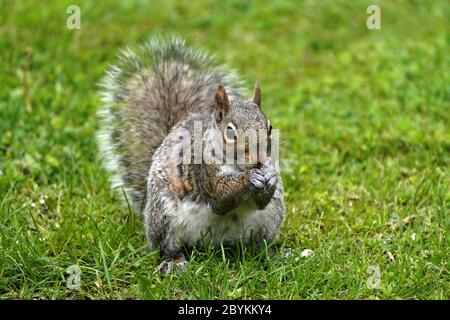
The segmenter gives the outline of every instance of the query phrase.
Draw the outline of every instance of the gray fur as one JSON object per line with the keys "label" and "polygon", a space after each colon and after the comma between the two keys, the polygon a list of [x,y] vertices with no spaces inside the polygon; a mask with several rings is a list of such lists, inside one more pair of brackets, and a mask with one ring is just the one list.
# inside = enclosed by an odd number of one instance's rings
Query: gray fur
{"label": "gray fur", "polygon": [[[116,66],[111,67],[102,83],[103,105],[98,113],[101,119],[101,127],[98,136],[105,167],[112,175],[112,187],[123,189],[134,210],[144,214],[146,233],[152,249],[160,249],[166,258],[182,258],[181,247],[195,244],[205,232],[213,245],[234,243],[240,240],[261,242],[273,240],[277,236],[285,211],[283,196],[283,187],[279,170],[268,161],[261,167],[232,172],[224,165],[190,164],[187,168],[179,167],[180,174],[173,158],[179,138],[177,130],[181,128],[191,132],[193,119],[201,119],[204,126],[202,130],[217,128],[215,93],[219,84],[224,86],[231,103],[229,110],[223,116],[222,126],[230,120],[242,129],[266,128],[268,122],[258,105],[261,98],[259,89],[257,104],[242,98],[242,88],[234,72],[217,64],[213,58],[188,48],[183,40],[176,38],[166,40],[152,38],[135,52],[129,49],[123,51]],[[183,183],[193,184],[187,187]]]}

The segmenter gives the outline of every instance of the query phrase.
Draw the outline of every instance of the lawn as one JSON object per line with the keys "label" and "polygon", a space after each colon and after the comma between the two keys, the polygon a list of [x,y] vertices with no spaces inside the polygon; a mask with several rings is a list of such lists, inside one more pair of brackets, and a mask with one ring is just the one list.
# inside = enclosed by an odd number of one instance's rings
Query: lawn
{"label": "lawn", "polygon": [[[1,0],[0,21],[0,299],[318,299],[450,299],[450,87],[448,1],[274,1],[268,2],[214,1],[59,1],[49,2]],[[120,49],[137,44],[154,34],[176,34],[185,38],[192,46],[210,51],[237,70],[250,90],[255,80],[260,80],[263,92],[263,108],[281,134],[282,175],[284,180],[287,215],[276,245],[281,253],[294,248],[291,255],[269,255],[266,249],[255,252],[244,247],[227,249],[193,250],[188,268],[180,274],[161,274],[155,269],[161,260],[160,254],[148,251],[141,218],[122,206],[119,197],[109,189],[108,174],[102,169],[95,138],[99,123],[96,112],[100,104],[98,83]],[[375,3],[381,7],[381,30],[368,30],[366,7]],[[77,4],[81,10],[81,30],[66,28],[67,6]],[[71,273],[66,270],[74,264],[81,269],[81,288],[69,288]],[[314,251],[308,258],[300,255],[306,248]]]}

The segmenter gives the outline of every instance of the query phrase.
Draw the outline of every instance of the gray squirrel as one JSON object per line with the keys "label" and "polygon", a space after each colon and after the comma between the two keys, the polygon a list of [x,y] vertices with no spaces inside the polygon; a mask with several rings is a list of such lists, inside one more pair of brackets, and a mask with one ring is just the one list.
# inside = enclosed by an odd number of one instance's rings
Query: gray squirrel
{"label": "gray squirrel", "polygon": [[[278,166],[274,165],[269,149],[272,127],[270,122],[261,110],[261,89],[257,83],[252,99],[243,99],[241,84],[233,71],[217,64],[215,58],[187,46],[183,39],[175,37],[168,39],[153,37],[136,50],[125,49],[120,56],[117,65],[110,67],[102,83],[102,106],[98,112],[101,122],[98,134],[99,145],[105,167],[112,175],[112,187],[122,189],[126,199],[134,211],[143,214],[146,234],[152,250],[159,250],[166,261],[182,267],[187,263],[183,251],[205,239],[212,245],[232,245],[240,242],[256,244],[276,239],[285,213],[282,182]],[[242,165],[218,162],[193,162],[191,152],[198,146],[197,142],[186,144],[180,131],[194,139],[196,123],[202,135],[201,148],[215,146],[214,152],[226,146],[239,151],[249,163]],[[244,142],[241,146],[237,145],[239,134],[248,129],[266,131],[268,143],[256,156],[249,151],[249,139],[239,140]]]}

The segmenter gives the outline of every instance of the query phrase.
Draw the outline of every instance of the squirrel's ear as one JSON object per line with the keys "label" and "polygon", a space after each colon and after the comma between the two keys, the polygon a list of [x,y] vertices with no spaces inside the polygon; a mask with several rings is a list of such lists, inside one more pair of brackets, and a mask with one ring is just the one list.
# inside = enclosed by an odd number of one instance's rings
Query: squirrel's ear
{"label": "squirrel's ear", "polygon": [[254,94],[252,100],[252,102],[258,105],[259,106],[261,106],[261,91],[259,82],[257,81],[255,85],[255,89]]}
{"label": "squirrel's ear", "polygon": [[217,122],[221,122],[223,118],[223,114],[228,112],[229,108],[229,103],[227,95],[225,89],[223,85],[219,85],[217,90],[215,94],[216,115],[216,118]]}

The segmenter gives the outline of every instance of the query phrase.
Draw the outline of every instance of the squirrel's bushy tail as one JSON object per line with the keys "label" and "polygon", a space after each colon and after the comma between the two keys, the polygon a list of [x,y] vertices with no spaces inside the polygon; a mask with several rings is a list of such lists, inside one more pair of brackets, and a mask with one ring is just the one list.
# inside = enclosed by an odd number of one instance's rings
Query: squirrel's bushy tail
{"label": "squirrel's bushy tail", "polygon": [[144,45],[133,51],[129,49],[122,51],[116,66],[111,66],[101,84],[102,92],[102,106],[98,113],[101,123],[98,138],[105,168],[112,174],[112,187],[123,189],[129,202],[135,211],[140,212],[146,203],[147,178],[153,154],[174,125],[191,112],[209,111],[215,90],[219,84],[223,84],[231,95],[239,95],[240,87],[237,78],[231,70],[217,65],[214,58],[188,47],[182,39],[175,37],[166,40],[152,36]]}

